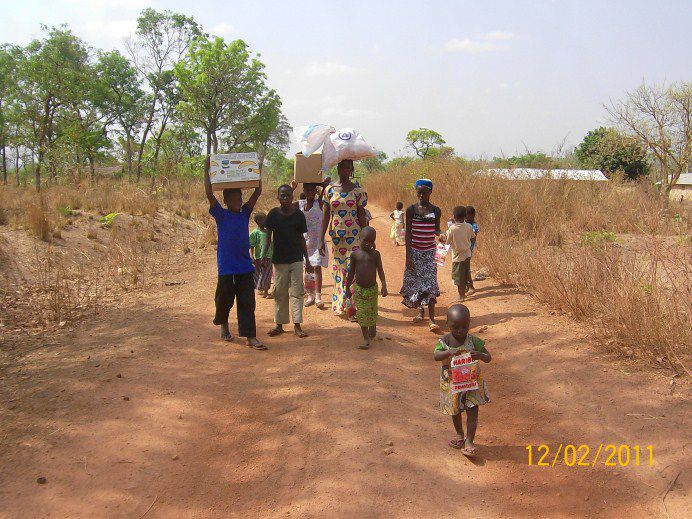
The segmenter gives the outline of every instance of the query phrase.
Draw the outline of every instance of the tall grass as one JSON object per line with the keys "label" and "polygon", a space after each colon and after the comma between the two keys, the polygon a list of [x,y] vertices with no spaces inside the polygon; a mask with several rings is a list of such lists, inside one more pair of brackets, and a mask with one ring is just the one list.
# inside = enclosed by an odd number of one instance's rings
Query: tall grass
{"label": "tall grass", "polygon": [[488,267],[492,275],[502,282],[526,288],[542,301],[593,326],[595,339],[612,351],[662,364],[676,371],[689,373],[689,363],[692,352],[692,281],[689,264],[690,257],[689,206],[674,205],[675,219],[661,213],[657,196],[643,185],[629,185],[616,182],[592,182],[557,180],[512,181],[475,174],[479,165],[440,161],[419,162],[367,177],[366,187],[371,201],[388,208],[401,200],[407,205],[416,199],[412,186],[415,178],[430,177],[435,184],[432,201],[441,207],[446,222],[456,205],[474,205],[481,230],[474,264]]}

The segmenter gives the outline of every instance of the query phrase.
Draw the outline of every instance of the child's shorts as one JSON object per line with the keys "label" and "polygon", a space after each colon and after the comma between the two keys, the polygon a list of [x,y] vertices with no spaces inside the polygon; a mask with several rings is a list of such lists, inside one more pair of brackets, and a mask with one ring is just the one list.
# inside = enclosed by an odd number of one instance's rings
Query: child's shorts
{"label": "child's shorts", "polygon": [[356,308],[356,320],[361,327],[371,327],[376,325],[378,314],[378,285],[376,284],[370,287],[364,288],[354,283],[353,290],[353,297]]}
{"label": "child's shorts", "polygon": [[452,262],[452,280],[456,286],[466,285],[467,281],[468,272],[470,267],[470,258],[468,258],[461,262]]}

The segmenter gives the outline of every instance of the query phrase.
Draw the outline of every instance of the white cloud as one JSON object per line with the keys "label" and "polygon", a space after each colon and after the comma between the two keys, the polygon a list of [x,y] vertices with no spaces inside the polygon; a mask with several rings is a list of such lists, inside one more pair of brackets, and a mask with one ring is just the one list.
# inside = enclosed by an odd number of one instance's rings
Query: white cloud
{"label": "white cloud", "polygon": [[333,62],[321,62],[323,63],[314,62],[307,65],[305,69],[305,74],[309,77],[311,77],[347,75],[364,72],[365,70],[341,63]]}
{"label": "white cloud", "polygon": [[121,9],[140,10],[151,5],[151,0],[67,0],[67,2],[73,4],[81,6],[90,10],[101,10],[105,8],[112,9],[123,8]]}
{"label": "white cloud", "polygon": [[448,52],[456,52],[474,54],[504,50],[503,46],[496,42],[509,41],[514,37],[513,33],[497,30],[486,33],[482,38],[473,40],[469,38],[459,39],[454,38],[448,41],[444,44],[443,49]]}
{"label": "white cloud", "polygon": [[514,34],[506,31],[496,30],[497,31],[492,31],[485,34],[484,39],[491,41],[506,41],[512,39],[514,36]]}
{"label": "white cloud", "polygon": [[328,107],[320,111],[319,116],[326,120],[334,118],[354,119],[360,121],[381,119],[384,117],[381,113],[374,111],[356,108],[336,107]]}
{"label": "white cloud", "polygon": [[137,25],[135,20],[113,20],[109,21],[93,20],[82,25],[83,30],[91,35],[99,35],[97,36],[117,40],[130,35],[135,32]]}
{"label": "white cloud", "polygon": [[483,41],[477,41],[466,38],[462,40],[452,39],[445,43],[444,50],[451,52],[459,52],[473,54],[489,52],[499,49],[497,45],[491,42]]}
{"label": "white cloud", "polygon": [[223,37],[229,35],[233,32],[234,28],[233,26],[229,24],[224,22],[220,22],[209,29],[210,34]]}

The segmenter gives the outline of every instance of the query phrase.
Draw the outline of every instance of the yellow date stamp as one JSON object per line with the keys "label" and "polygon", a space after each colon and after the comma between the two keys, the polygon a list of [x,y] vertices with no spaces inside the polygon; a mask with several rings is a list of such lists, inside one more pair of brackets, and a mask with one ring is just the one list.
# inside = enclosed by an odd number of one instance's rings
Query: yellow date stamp
{"label": "yellow date stamp", "polygon": [[557,464],[562,464],[569,467],[594,467],[598,466],[612,467],[653,466],[653,445],[644,446],[624,444],[599,444],[597,448],[586,444],[561,444],[557,447],[542,444],[538,445],[526,445],[528,466],[553,467]]}

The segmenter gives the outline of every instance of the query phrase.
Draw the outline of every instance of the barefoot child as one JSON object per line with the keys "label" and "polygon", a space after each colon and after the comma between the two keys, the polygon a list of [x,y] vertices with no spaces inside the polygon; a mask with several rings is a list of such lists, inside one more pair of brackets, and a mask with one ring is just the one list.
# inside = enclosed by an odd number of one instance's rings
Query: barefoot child
{"label": "barefoot child", "polygon": [[392,228],[391,227],[390,237],[394,242],[396,246],[405,245],[404,213],[403,208],[403,203],[399,201],[396,205],[396,209],[390,213],[390,217],[393,221]]}
{"label": "barefoot child", "polygon": [[[368,226],[363,228],[360,234],[361,248],[351,254],[351,262],[346,283],[346,296],[350,298],[353,293],[356,310],[356,320],[360,326],[365,342],[360,348],[365,349],[370,348],[370,340],[376,336],[376,325],[378,314],[378,289],[376,279],[378,274],[382,285],[380,294],[384,297],[388,295],[380,252],[375,249],[376,232],[374,228]],[[355,287],[351,288],[355,279]]]}
{"label": "barefoot child", "polygon": [[[474,237],[471,242],[471,255],[473,254],[475,246],[477,235],[479,231],[479,227],[475,220],[475,216],[476,212],[474,206],[466,206],[466,222],[470,224],[474,232]],[[471,294],[475,292],[475,288],[473,284],[473,279],[471,276],[471,270],[470,265],[471,261],[469,257],[469,261],[467,273],[467,279],[468,293]]]}
{"label": "barefoot child", "polygon": [[466,214],[466,206],[456,206],[453,211],[454,221],[445,234],[441,236],[441,241],[449,244],[452,252],[452,277],[454,284],[458,287],[459,301],[464,301],[467,285],[468,267],[471,255],[471,243],[474,238],[473,228],[469,224],[465,222]]}
{"label": "barefoot child", "polygon": [[[267,237],[267,233],[264,224],[266,217],[266,213],[260,211],[255,213],[253,218],[257,228],[251,232],[249,236],[253,259],[253,264],[255,269],[254,276],[254,282],[255,288],[261,296],[265,298],[269,297],[269,290],[271,283],[272,275],[272,271],[271,267],[262,267],[262,253]],[[270,259],[272,252],[272,247],[269,247],[267,254]]]}
{"label": "barefoot child", "polygon": [[[452,381],[451,358],[460,354],[470,353],[472,360],[481,360],[486,363],[491,362],[491,355],[484,346],[484,340],[468,333],[470,325],[470,313],[467,307],[461,304],[454,304],[447,310],[447,322],[450,332],[444,335],[439,339],[434,352],[434,360],[442,362],[440,380],[440,403],[442,411],[446,414],[451,415],[457,436],[450,441],[450,446],[457,449],[462,449],[462,453],[469,457],[475,456],[476,450],[474,441],[478,420],[478,406],[489,402],[489,395],[484,381],[478,368],[477,375],[478,389],[455,393],[452,393]],[[467,417],[467,434],[465,439],[461,415],[465,410]]]}
{"label": "barefoot child", "polygon": [[275,318],[276,326],[267,333],[272,337],[284,333],[283,324],[289,324],[289,300],[295,335],[302,338],[308,335],[301,329],[304,290],[303,279],[303,260],[305,260],[305,270],[309,273],[315,272],[309,261],[304,235],[307,231],[306,219],[302,211],[293,204],[293,191],[291,186],[284,184],[278,188],[278,200],[281,206],[271,209],[264,223],[268,234],[262,255],[264,265],[269,266],[267,255],[269,246],[273,243],[273,252],[271,260],[274,267],[274,288]]}
{"label": "barefoot child", "polygon": [[218,241],[217,255],[218,277],[215,299],[216,309],[213,323],[221,328],[221,338],[226,341],[230,341],[234,338],[230,332],[228,320],[230,311],[235,301],[237,305],[238,335],[247,339],[247,345],[255,349],[262,350],[267,348],[256,338],[255,299],[253,273],[254,269],[249,252],[249,218],[262,190],[262,181],[244,205],[241,189],[223,189],[223,199],[227,208],[221,207],[213,192],[207,166],[205,170],[205,192],[210,205],[209,212],[216,221]]}

